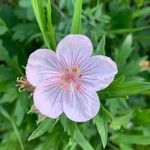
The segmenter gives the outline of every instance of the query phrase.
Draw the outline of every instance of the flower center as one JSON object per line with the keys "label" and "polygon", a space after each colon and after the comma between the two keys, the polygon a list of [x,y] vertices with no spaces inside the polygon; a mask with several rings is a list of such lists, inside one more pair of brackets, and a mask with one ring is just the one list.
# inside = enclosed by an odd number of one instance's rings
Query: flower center
{"label": "flower center", "polygon": [[69,92],[70,90],[70,84],[72,84],[72,82],[75,86],[77,90],[80,90],[81,86],[80,79],[82,75],[80,69],[79,68],[75,68],[75,67],[71,69],[65,69],[65,70],[62,75],[61,78],[61,87],[65,90]]}

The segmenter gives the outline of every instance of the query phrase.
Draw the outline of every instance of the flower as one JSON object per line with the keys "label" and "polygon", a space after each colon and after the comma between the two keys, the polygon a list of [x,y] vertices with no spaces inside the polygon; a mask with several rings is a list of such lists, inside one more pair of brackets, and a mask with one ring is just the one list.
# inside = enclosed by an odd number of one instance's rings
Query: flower
{"label": "flower", "polygon": [[100,103],[99,98],[96,92],[105,88],[113,81],[114,77],[117,72],[117,68],[116,63],[112,61],[109,57],[98,55],[100,56],[91,56],[93,48],[92,44],[89,38],[83,35],[67,35],[64,39],[60,41],[56,49],[56,53],[49,49],[39,49],[32,53],[29,57],[28,62],[26,68],[26,73],[27,79],[35,88],[34,95],[33,93],[34,104],[39,111],[44,115],[51,118],[56,118],[64,112],[68,118],[76,122],[84,122],[89,120],[95,116],[98,112],[100,108]]}

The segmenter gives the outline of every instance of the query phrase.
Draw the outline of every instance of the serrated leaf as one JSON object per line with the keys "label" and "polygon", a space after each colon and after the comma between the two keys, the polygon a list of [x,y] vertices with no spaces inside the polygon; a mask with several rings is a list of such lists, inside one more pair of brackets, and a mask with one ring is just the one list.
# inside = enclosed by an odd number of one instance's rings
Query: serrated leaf
{"label": "serrated leaf", "polygon": [[79,130],[76,129],[74,133],[74,138],[77,144],[79,144],[82,148],[84,150],[94,150],[94,149],[88,141]]}
{"label": "serrated leaf", "polygon": [[94,125],[95,123],[99,134],[100,135],[103,147],[105,148],[106,144],[107,144],[107,140],[108,132],[107,122],[104,116],[103,115],[102,113],[100,116],[98,115],[93,119]]}
{"label": "serrated leaf", "polygon": [[71,136],[72,135],[73,135],[75,128],[75,123],[70,120],[64,116],[60,118],[60,121],[63,127],[65,132],[67,132],[67,134]]}
{"label": "serrated leaf", "polygon": [[40,136],[46,132],[47,131],[51,132],[56,124],[58,120],[46,118],[45,120],[41,122],[37,128],[33,131],[28,140],[29,141],[34,139]]}
{"label": "serrated leaf", "polygon": [[104,34],[100,41],[97,47],[96,52],[97,55],[105,55],[105,36]]}

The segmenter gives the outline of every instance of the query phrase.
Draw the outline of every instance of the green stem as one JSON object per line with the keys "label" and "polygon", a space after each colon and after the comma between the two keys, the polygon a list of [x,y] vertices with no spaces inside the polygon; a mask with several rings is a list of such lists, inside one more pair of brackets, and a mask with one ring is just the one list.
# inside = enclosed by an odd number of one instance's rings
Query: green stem
{"label": "green stem", "polygon": [[71,29],[71,33],[74,34],[79,34],[81,31],[81,19],[82,5],[82,0],[76,0],[74,13],[73,16],[72,24]]}
{"label": "green stem", "polygon": [[55,50],[56,46],[55,36],[54,31],[52,24],[51,17],[51,5],[49,0],[46,1],[47,15],[47,16],[45,15],[44,10],[44,4],[43,0],[31,0],[31,2],[35,16],[40,29],[41,30],[44,41],[47,47],[52,49]]}
{"label": "green stem", "polygon": [[46,0],[47,15],[47,22],[48,26],[47,27],[49,32],[48,33],[49,36],[51,41],[51,47],[55,49],[56,48],[56,44],[55,35],[54,29],[52,25],[51,14],[51,5],[50,0]]}

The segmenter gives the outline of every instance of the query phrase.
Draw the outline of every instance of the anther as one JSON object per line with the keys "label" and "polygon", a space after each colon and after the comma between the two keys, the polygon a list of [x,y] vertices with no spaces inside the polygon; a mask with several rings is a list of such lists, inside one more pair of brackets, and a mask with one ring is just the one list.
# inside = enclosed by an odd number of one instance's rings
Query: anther
{"label": "anther", "polygon": [[19,92],[21,92],[28,91],[33,92],[35,88],[35,87],[30,84],[27,80],[28,79],[26,79],[22,77],[17,77],[16,82],[17,82],[16,87],[20,87],[18,88]]}

